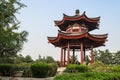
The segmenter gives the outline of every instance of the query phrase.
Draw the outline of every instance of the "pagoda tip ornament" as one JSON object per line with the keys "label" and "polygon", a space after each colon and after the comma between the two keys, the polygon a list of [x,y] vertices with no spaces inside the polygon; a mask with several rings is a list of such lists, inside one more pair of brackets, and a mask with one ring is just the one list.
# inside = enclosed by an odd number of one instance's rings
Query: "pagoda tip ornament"
{"label": "pagoda tip ornament", "polygon": [[78,8],[75,13],[76,13],[77,16],[80,15],[79,10]]}

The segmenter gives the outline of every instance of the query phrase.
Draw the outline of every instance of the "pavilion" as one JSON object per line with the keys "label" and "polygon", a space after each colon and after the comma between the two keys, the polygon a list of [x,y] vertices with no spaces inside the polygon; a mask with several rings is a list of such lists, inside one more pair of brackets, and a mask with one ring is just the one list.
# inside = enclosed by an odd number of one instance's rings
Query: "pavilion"
{"label": "pavilion", "polygon": [[107,41],[107,35],[109,34],[90,34],[89,32],[96,29],[100,29],[99,28],[100,17],[91,18],[87,17],[85,12],[82,14],[79,13],[79,9],[78,11],[77,9],[74,16],[69,16],[65,14],[63,14],[63,19],[59,21],[55,21],[55,27],[56,25],[59,29],[58,32],[58,36],[56,37],[48,37],[48,42],[52,44],[56,47],[60,47],[61,48],[60,65],[62,67],[67,65],[70,64],[70,54],[72,53],[70,53],[72,50],[73,60],[74,62],[75,52],[76,51],[80,51],[80,62],[82,65],[85,61],[86,50],[87,52],[89,49],[91,58],[91,63],[94,63],[94,53],[93,48],[96,48],[101,46],[105,46],[105,42]]}

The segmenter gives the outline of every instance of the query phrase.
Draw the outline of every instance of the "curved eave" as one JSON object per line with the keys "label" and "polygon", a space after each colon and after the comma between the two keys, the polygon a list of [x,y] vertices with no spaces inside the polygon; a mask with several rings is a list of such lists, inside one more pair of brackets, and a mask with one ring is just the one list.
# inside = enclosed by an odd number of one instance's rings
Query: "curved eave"
{"label": "curved eave", "polygon": [[82,15],[79,15],[69,16],[63,13],[63,17],[70,18],[75,18],[76,17],[77,18],[81,16],[84,16],[89,19],[94,20],[99,20],[100,19],[100,15],[99,17],[89,18],[86,16],[85,11],[84,11]]}
{"label": "curved eave", "polygon": [[89,33],[85,33],[80,35],[69,35],[62,33],[64,34],[58,34],[58,38],[57,36],[54,40],[52,39],[48,39],[50,43],[56,43],[63,39],[68,40],[73,39],[71,40],[76,39],[87,38],[91,40],[101,42],[105,42],[107,37],[107,34],[104,34],[102,38],[102,34],[101,36],[100,34],[101,37],[98,37],[100,35],[97,36],[90,35]]}
{"label": "curved eave", "polygon": [[64,14],[64,16],[62,20],[60,21],[53,21],[55,22],[55,26],[59,26],[65,23],[65,21],[77,21],[83,19],[89,22],[95,23],[99,23],[100,17],[92,18],[88,18],[84,12],[82,15],[68,16]]}

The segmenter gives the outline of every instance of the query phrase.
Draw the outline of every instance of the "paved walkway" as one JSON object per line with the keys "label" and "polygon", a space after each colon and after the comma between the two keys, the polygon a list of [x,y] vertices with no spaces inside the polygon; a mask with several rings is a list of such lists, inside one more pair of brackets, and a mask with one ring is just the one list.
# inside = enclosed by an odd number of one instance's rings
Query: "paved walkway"
{"label": "paved walkway", "polygon": [[43,78],[25,78],[21,77],[23,78],[17,77],[2,77],[2,80],[53,80],[54,78],[55,77]]}

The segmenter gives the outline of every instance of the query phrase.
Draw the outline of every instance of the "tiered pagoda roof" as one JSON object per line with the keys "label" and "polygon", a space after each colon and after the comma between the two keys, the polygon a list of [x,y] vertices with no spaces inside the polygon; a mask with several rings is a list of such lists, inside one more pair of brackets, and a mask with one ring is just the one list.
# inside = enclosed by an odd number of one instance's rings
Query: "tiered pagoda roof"
{"label": "tiered pagoda roof", "polygon": [[79,14],[79,10],[76,10],[76,14],[73,16],[69,16],[65,14],[63,14],[63,19],[58,21],[57,20],[53,21],[55,22],[55,26],[58,26],[60,30],[65,31],[68,26],[68,25],[72,24],[71,25],[75,23],[76,22],[80,24],[83,23],[87,26],[89,30],[87,31],[95,30],[93,29],[98,29],[100,18],[100,17],[91,18],[87,17],[85,11],[84,12],[82,15]]}
{"label": "tiered pagoda roof", "polygon": [[[85,13],[84,11],[84,13],[80,15],[79,12],[79,10],[76,10],[76,14],[73,16],[69,16],[65,14],[63,14],[63,19],[59,21],[55,21],[55,25],[58,27],[59,27],[58,33],[57,37],[48,37],[48,42],[52,44],[56,47],[60,47],[61,48],[60,65],[62,67],[67,65],[71,63],[72,62],[74,64],[76,62],[74,58],[75,56],[75,51],[80,51],[80,63],[83,64],[85,60],[86,51],[89,50],[91,51],[90,54],[91,61],[89,62],[94,63],[94,53],[93,48],[100,47],[100,46],[104,46],[106,41],[107,41],[107,38],[108,34],[90,34],[89,32],[95,29],[98,29],[99,25],[100,17],[92,18],[87,17]],[[73,54],[72,61],[70,59],[70,51],[74,53],[71,54]],[[67,50],[67,54],[66,52]],[[67,57],[67,61],[66,59]]]}
{"label": "tiered pagoda roof", "polygon": [[[107,34],[103,34],[99,35],[91,34],[89,32],[95,29],[98,29],[99,25],[100,17],[92,18],[87,17],[85,13],[85,12],[81,15],[79,14],[79,10],[76,10],[76,15],[72,16],[69,16],[65,14],[63,14],[63,19],[59,21],[55,21],[55,25],[59,27],[60,30],[58,32],[58,36],[56,37],[48,37],[49,44],[50,43],[52,43],[55,47],[59,47],[63,46],[63,47],[67,48],[67,43],[70,42],[71,49],[72,48],[73,48],[79,49],[80,47],[79,46],[80,42],[84,42],[83,43],[85,49],[90,49],[90,48],[92,44],[93,48],[101,46],[104,46],[105,41],[106,43],[107,38]],[[75,29],[79,28],[78,29],[78,30]]]}
{"label": "tiered pagoda roof", "polygon": [[[61,45],[62,43],[63,45],[62,46],[64,47],[68,47],[66,45],[68,44],[66,43],[70,41],[72,43],[76,43],[76,44],[71,45],[73,44],[70,45],[74,47],[73,48],[79,49],[79,45],[78,43],[81,42],[82,41],[84,45],[84,48],[89,49],[90,49],[90,48],[92,44],[94,49],[95,48],[100,46],[104,46],[106,44],[103,44],[107,41],[106,40],[108,34],[97,35],[88,33],[89,32],[81,33],[68,33],[61,31],[60,30],[57,37],[48,37],[49,43],[51,43],[56,47],[61,47]],[[77,43],[78,44],[78,45],[77,47]]]}

